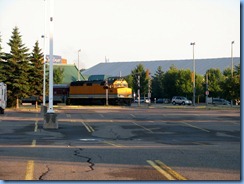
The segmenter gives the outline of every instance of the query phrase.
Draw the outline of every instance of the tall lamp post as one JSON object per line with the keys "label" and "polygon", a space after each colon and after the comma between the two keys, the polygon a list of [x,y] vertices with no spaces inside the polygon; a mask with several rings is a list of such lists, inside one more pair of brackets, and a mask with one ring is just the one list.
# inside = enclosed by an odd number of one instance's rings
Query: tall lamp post
{"label": "tall lamp post", "polygon": [[47,112],[44,117],[44,121],[43,128],[46,129],[58,129],[57,116],[58,115],[54,113],[53,104],[53,6],[54,8],[53,2],[54,4],[53,0],[50,0],[50,19],[49,26],[50,24],[49,36],[50,53],[49,66],[49,101],[48,108]]}
{"label": "tall lamp post", "polygon": [[44,0],[44,35],[42,35],[43,41],[43,52],[44,56],[42,57],[44,58],[43,61],[43,106],[47,105],[46,104],[45,101],[46,103],[46,0]]}
{"label": "tall lamp post", "polygon": [[44,54],[43,59],[44,57],[43,62],[43,106],[47,105],[46,104],[45,102],[46,96],[45,97],[46,93],[45,95],[46,91],[46,46],[45,35],[46,34],[42,35],[43,40],[44,39],[43,43],[44,41],[43,46],[43,52]]}
{"label": "tall lamp post", "polygon": [[79,63],[79,54],[81,51],[81,49],[79,49],[78,52],[78,67],[77,80],[80,81],[80,76]]}
{"label": "tall lamp post", "polygon": [[[231,75],[233,79],[233,47],[234,41],[232,41],[231,44],[231,61],[232,59],[231,66]],[[233,101],[231,98],[231,106],[233,106]]]}
{"label": "tall lamp post", "polygon": [[195,65],[194,50],[195,42],[192,42],[189,44],[193,46],[193,75],[192,79],[193,83],[193,104],[195,107],[195,94],[196,90],[195,85]]}
{"label": "tall lamp post", "polygon": [[231,57],[232,61],[231,66],[231,73],[233,79],[233,47],[234,41],[232,41],[231,44]]}

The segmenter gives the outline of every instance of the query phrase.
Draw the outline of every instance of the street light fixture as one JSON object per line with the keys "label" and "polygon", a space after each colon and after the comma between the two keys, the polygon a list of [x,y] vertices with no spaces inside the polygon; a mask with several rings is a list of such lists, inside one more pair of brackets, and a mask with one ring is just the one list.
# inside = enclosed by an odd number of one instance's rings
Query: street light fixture
{"label": "street light fixture", "polygon": [[196,89],[195,84],[195,65],[194,50],[195,42],[192,42],[189,44],[193,46],[193,78],[192,76],[193,80],[193,104],[195,107],[195,94],[196,90],[195,87]]}
{"label": "street light fixture", "polygon": [[79,54],[81,51],[81,49],[79,49],[78,52],[78,67],[77,80],[80,81],[80,76],[79,63]]}

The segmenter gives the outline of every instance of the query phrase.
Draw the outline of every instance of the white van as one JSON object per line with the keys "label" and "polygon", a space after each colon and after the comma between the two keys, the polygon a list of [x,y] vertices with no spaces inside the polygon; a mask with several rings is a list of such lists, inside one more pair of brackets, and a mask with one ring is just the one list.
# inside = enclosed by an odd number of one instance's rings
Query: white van
{"label": "white van", "polygon": [[7,105],[7,85],[2,82],[0,82],[0,114],[4,114],[4,111]]}

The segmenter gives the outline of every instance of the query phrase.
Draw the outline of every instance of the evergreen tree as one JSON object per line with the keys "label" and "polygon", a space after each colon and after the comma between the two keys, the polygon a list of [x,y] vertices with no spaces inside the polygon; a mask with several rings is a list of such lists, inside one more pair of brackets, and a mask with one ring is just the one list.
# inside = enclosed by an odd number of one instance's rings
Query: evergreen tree
{"label": "evergreen tree", "polygon": [[130,75],[126,76],[125,79],[127,81],[129,89],[130,88],[132,88],[133,84],[133,77],[130,73]]}
{"label": "evergreen tree", "polygon": [[146,72],[143,65],[141,64],[140,64],[133,70],[132,70],[131,74],[133,77],[133,83],[132,87],[133,91],[137,94],[138,86],[138,76],[140,76],[140,95],[141,97],[146,96],[148,91],[147,92],[148,86],[148,79],[146,77]]}
{"label": "evergreen tree", "polygon": [[38,41],[36,41],[35,45],[31,54],[30,61],[31,61],[31,65],[29,78],[30,82],[30,96],[36,96],[37,98],[41,96],[43,92],[43,55],[41,52],[41,48],[40,50]]}
{"label": "evergreen tree", "polygon": [[0,82],[5,82],[6,80],[6,76],[4,70],[5,72],[4,66],[5,68],[4,56],[4,52],[3,54],[2,49],[1,42],[2,44],[1,36],[0,34]]}
{"label": "evergreen tree", "polygon": [[155,74],[152,78],[152,97],[156,98],[160,98],[165,97],[164,87],[163,83],[164,79],[164,73],[161,66],[160,65],[157,69],[156,73]]}
{"label": "evergreen tree", "polygon": [[24,98],[29,96],[29,91],[30,87],[28,78],[30,67],[28,48],[26,48],[22,42],[22,36],[21,36],[17,27],[16,26],[13,30],[11,38],[8,44],[11,48],[8,61],[7,68],[8,73],[7,74],[7,82],[6,82],[8,86],[8,104],[9,106],[13,106],[17,105],[17,103],[16,99]]}
{"label": "evergreen tree", "polygon": [[62,84],[64,76],[64,69],[60,67],[56,68],[55,68],[53,72],[53,80],[54,84]]}

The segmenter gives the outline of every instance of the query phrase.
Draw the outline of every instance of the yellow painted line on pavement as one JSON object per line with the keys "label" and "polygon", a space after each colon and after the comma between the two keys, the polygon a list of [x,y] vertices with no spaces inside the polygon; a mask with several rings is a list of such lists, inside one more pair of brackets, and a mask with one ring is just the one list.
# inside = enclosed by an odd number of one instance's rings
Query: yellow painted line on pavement
{"label": "yellow painted line on pavement", "polygon": [[187,180],[187,179],[169,167],[159,160],[155,160],[155,162],[151,161],[152,160],[147,160],[148,163],[159,172],[165,177],[169,180]]}
{"label": "yellow painted line on pavement", "polygon": [[104,118],[104,115],[103,114],[99,114],[100,116],[100,117]]}
{"label": "yellow painted line on pavement", "polygon": [[33,180],[34,170],[34,161],[33,160],[29,160],[27,163],[26,173],[25,176],[25,180]]}
{"label": "yellow painted line on pavement", "polygon": [[33,140],[32,141],[31,147],[35,147],[36,145],[36,140],[35,139]]}
{"label": "yellow painted line on pavement", "polygon": [[[38,128],[38,119],[35,121],[35,125],[34,132],[37,132]],[[36,113],[36,118],[38,118],[38,113],[37,115]]]}
{"label": "yellow painted line on pavement", "polygon": [[132,116],[134,119],[135,117],[135,115],[131,114],[129,115]]}
{"label": "yellow painted line on pavement", "polygon": [[187,180],[185,177],[175,171],[165,164],[159,160],[155,160],[156,163],[163,169],[170,174],[175,178],[178,180]]}
{"label": "yellow painted line on pavement", "polygon": [[209,133],[210,131],[196,126],[190,124],[185,122],[181,122],[184,124],[191,127],[204,131]]}
{"label": "yellow painted line on pavement", "polygon": [[131,122],[134,124],[144,129],[145,130],[149,131],[150,132],[154,132],[149,129],[134,122]]}
{"label": "yellow painted line on pavement", "polygon": [[157,164],[150,160],[147,160],[148,163],[159,172],[165,177],[169,180],[177,180],[173,177],[168,173],[157,165]]}
{"label": "yellow painted line on pavement", "polygon": [[123,145],[117,144],[115,144],[111,142],[107,141],[103,141],[104,143],[117,147],[123,147]]}
{"label": "yellow painted line on pavement", "polygon": [[90,126],[87,122],[87,125],[90,129],[93,133],[95,131],[92,126]]}
{"label": "yellow painted line on pavement", "polygon": [[94,132],[94,130],[89,124],[85,124],[84,122],[81,123],[84,125],[88,132]]}
{"label": "yellow painted line on pavement", "polygon": [[37,132],[38,128],[38,120],[36,120],[35,125],[34,132]]}

